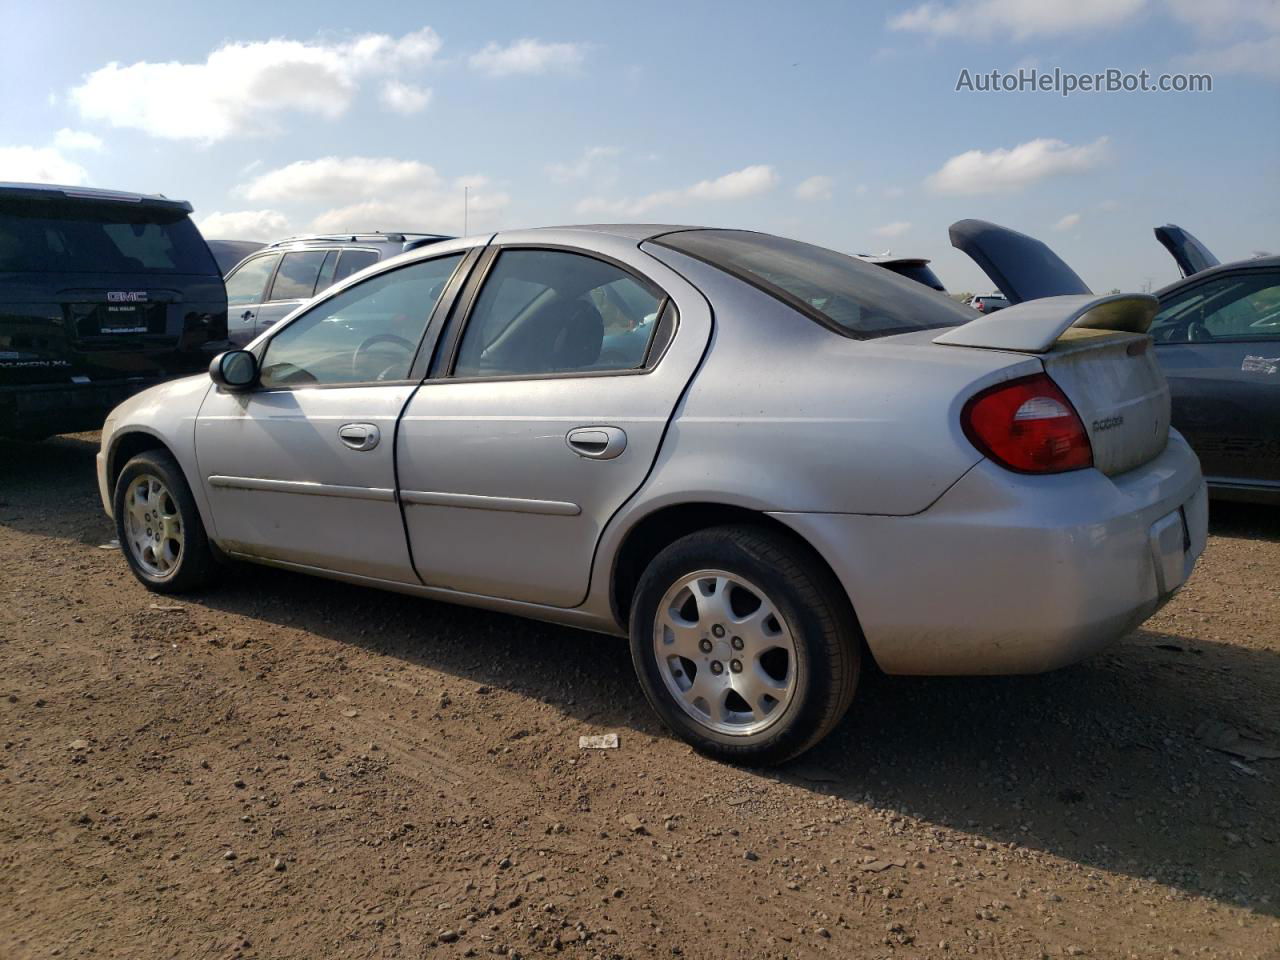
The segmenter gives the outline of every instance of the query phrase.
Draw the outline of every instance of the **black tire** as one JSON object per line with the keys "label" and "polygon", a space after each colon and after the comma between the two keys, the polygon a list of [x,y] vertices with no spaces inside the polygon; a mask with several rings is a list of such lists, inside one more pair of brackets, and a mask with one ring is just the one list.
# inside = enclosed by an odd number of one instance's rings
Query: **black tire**
{"label": "black tire", "polygon": [[[137,455],[127,462],[117,479],[113,495],[113,510],[120,547],[132,571],[139,581],[150,590],[173,595],[199,589],[213,582],[216,570],[214,556],[189,486],[177,462],[167,451],[151,450]],[[165,559],[149,564],[145,551],[139,551],[141,558],[136,554],[126,515],[129,510],[127,499],[134,482],[147,477],[157,478],[168,496],[160,496],[158,508],[180,519],[180,540],[166,540],[161,553],[173,560],[168,568],[162,571],[155,568]],[[180,542],[180,549],[171,549],[174,542]],[[154,558],[156,544],[150,544]]]}
{"label": "black tire", "polygon": [[[733,763],[760,766],[781,764],[815,745],[841,720],[851,701],[859,678],[862,640],[846,594],[827,568],[802,544],[781,533],[741,524],[706,529],[683,537],[662,550],[649,565],[638,584],[631,609],[630,634],[633,663],[647,699],[666,725],[700,752]],[[794,648],[794,687],[781,713],[760,730],[744,734],[718,731],[695,717],[681,704],[667,682],[691,682],[698,669],[711,669],[683,659],[685,681],[667,680],[670,670],[656,652],[657,615],[664,597],[684,579],[704,570],[719,570],[743,579],[761,590],[785,623]],[[702,634],[712,644],[711,634]]]}

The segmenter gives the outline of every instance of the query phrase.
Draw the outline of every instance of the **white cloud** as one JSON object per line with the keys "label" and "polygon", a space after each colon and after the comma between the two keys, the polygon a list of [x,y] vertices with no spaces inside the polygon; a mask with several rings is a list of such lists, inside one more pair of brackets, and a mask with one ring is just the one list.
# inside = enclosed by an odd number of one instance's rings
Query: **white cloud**
{"label": "white cloud", "polygon": [[325,232],[356,230],[418,230],[456,234],[463,226],[464,187],[470,187],[468,210],[469,227],[479,229],[496,224],[497,218],[511,198],[478,174],[447,180],[432,167],[419,161],[380,157],[329,157],[299,161],[265,172],[237,188],[237,192],[249,200],[267,205],[298,209],[294,222],[309,222],[311,229]]}
{"label": "white cloud", "polygon": [[584,179],[598,172],[603,163],[620,155],[622,151],[616,146],[594,146],[586,149],[578,159],[571,163],[554,163],[547,166],[547,172],[555,182],[564,183]]}
{"label": "white cloud", "polygon": [[1081,220],[1081,215],[1078,213],[1069,213],[1060,218],[1053,226],[1052,229],[1057,232],[1065,232],[1077,226]]}
{"label": "white cloud", "polygon": [[55,133],[53,146],[61,150],[99,152],[104,148],[103,140],[91,133],[67,128],[62,128]]}
{"label": "white cloud", "polygon": [[396,80],[389,80],[381,88],[380,98],[385,107],[397,113],[408,115],[420,112],[428,106],[432,96],[430,89]]}
{"label": "white cloud", "polygon": [[288,218],[280,211],[268,209],[225,212],[214,212],[198,220],[198,225],[205,238],[217,239],[255,240],[264,242],[283,238],[291,232]]}
{"label": "white cloud", "polygon": [[261,174],[238,189],[247,198],[254,201],[281,203],[304,201],[323,202],[336,202],[352,198],[373,199],[384,195],[389,191],[400,191],[418,188],[433,189],[440,185],[440,177],[432,167],[419,161],[387,158],[329,156],[313,160],[297,161]]}
{"label": "white cloud", "polygon": [[897,199],[905,195],[906,189],[898,186],[890,186],[883,189],[883,195],[888,199]]}
{"label": "white cloud", "polygon": [[952,3],[925,2],[889,19],[890,29],[919,32],[938,37],[1012,37],[1019,40],[1038,35],[1053,35],[1114,26],[1131,18],[1145,7],[1147,0],[1038,0],[1032,4],[1025,0],[960,0]]}
{"label": "white cloud", "polygon": [[589,197],[579,202],[576,208],[579,213],[595,213],[619,216],[643,216],[655,208],[679,206],[693,201],[738,199],[768,191],[776,185],[778,178],[772,167],[765,165],[752,165],[711,180],[704,180],[684,189],[659,191],[637,198],[610,200],[597,197]]}
{"label": "white cloud", "polygon": [[580,65],[584,57],[584,47],[573,43],[549,43],[531,38],[522,38],[506,46],[491,42],[482,50],[471,55],[468,60],[470,67],[496,77],[520,74],[540,74],[552,71],[571,71]]}
{"label": "white cloud", "polygon": [[55,147],[35,147],[22,145],[18,146],[0,147],[0,181],[51,183],[69,185],[84,185],[88,180],[88,173],[83,166],[67,158]]}
{"label": "white cloud", "polygon": [[1265,38],[1241,41],[1221,47],[1202,50],[1179,58],[1180,63],[1195,69],[1219,73],[1245,74],[1280,80],[1280,34]]}
{"label": "white cloud", "polygon": [[804,180],[795,187],[794,194],[799,199],[808,201],[815,200],[826,200],[831,198],[831,188],[834,182],[831,177],[822,175],[815,175]]}
{"label": "white cloud", "polygon": [[1228,33],[1253,26],[1257,26],[1273,32],[1280,32],[1280,4],[1272,0],[1215,0],[1211,4],[1200,0],[1168,0],[1173,15],[1204,33]]}
{"label": "white cloud", "polygon": [[275,132],[279,113],[295,111],[332,119],[346,112],[364,76],[393,74],[429,63],[441,46],[439,38],[430,27],[396,38],[383,34],[365,35],[350,41],[330,44],[279,39],[256,42],[226,44],[213,51],[203,63],[159,62],[111,63],[87,75],[81,85],[70,90],[70,98],[83,117],[124,128],[139,129],[155,137],[209,142]]}
{"label": "white cloud", "polygon": [[911,222],[905,221],[895,221],[882,225],[874,230],[875,235],[880,237],[891,238],[899,237],[905,234],[910,230],[912,226]]}
{"label": "white cloud", "polygon": [[1009,149],[999,148],[990,151],[972,150],[953,156],[936,172],[926,179],[926,183],[938,193],[975,194],[1017,190],[1046,177],[1083,172],[1097,167],[1106,156],[1107,137],[1103,137],[1090,144],[1072,146],[1060,140],[1047,138],[1037,138]]}

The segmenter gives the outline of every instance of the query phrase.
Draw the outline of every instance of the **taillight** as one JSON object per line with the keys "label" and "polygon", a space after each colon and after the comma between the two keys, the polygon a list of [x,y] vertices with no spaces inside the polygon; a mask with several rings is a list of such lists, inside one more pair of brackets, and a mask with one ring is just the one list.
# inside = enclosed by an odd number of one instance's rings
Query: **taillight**
{"label": "taillight", "polygon": [[980,451],[1006,468],[1023,473],[1055,473],[1090,467],[1093,463],[1091,445],[1083,423],[1067,397],[1046,374],[1040,373],[999,384],[982,391],[967,401],[961,415],[962,426],[967,437]]}

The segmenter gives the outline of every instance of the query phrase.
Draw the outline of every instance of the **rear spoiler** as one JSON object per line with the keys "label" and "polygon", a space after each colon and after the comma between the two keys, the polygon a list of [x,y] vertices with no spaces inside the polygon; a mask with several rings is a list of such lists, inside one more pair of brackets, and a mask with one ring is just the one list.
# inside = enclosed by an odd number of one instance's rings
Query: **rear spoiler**
{"label": "rear spoiler", "polygon": [[1089,294],[1050,297],[1022,302],[991,314],[984,315],[935,337],[933,343],[1033,353],[1048,352],[1061,335],[1071,327],[1145,334],[1160,306],[1156,297],[1145,294],[1121,294],[1098,296]]}

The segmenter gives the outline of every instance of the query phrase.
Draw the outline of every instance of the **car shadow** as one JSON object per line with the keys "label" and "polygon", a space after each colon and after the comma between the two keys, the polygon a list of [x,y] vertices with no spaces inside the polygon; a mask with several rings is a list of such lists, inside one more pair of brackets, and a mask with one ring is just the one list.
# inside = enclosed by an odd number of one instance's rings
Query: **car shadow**
{"label": "car shadow", "polygon": [[[782,769],[748,771],[764,783],[778,781],[962,831],[987,844],[1013,845],[1092,868],[1157,880],[1190,893],[1235,902],[1276,916],[1279,905],[1258,898],[1280,887],[1280,796],[1274,787],[1279,761],[1250,762],[1210,749],[1196,737],[1198,725],[1209,719],[1280,741],[1279,659],[1277,653],[1141,629],[1111,650],[1076,666],[1041,676],[996,678],[892,678],[867,669],[853,708],[836,730],[812,751]],[[542,701],[593,727],[619,727],[664,736],[634,680],[627,642],[508,616],[326,581],[274,569],[254,569],[200,599],[207,606],[310,632],[419,666]]]}
{"label": "car shadow", "polygon": [[[1003,678],[891,678],[867,669],[850,713],[823,743],[782,770],[745,771],[763,784],[778,782],[962,831],[979,843],[1009,845],[1095,869],[1155,879],[1188,893],[1244,904],[1260,912],[1279,916],[1280,760],[1249,761],[1210,749],[1196,737],[1201,722],[1212,721],[1280,740],[1280,655],[1272,650],[1144,629],[1083,664],[1042,676]],[[581,723],[664,735],[635,683],[626,642],[564,628],[266,568],[233,570],[219,589],[192,597],[191,602],[259,621],[266,628],[287,627],[547,703]],[[0,525],[94,545],[112,534],[98,502],[92,467],[96,439],[82,434],[34,445],[0,444]],[[1280,511],[1214,503],[1212,533],[1280,541]]]}

